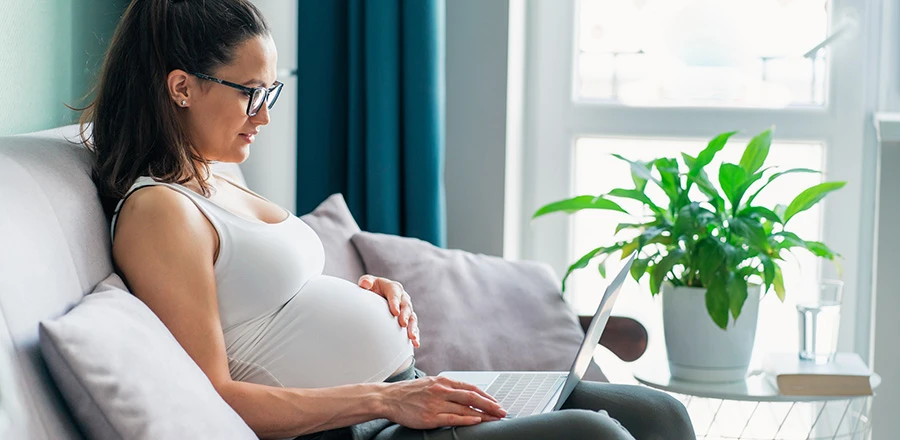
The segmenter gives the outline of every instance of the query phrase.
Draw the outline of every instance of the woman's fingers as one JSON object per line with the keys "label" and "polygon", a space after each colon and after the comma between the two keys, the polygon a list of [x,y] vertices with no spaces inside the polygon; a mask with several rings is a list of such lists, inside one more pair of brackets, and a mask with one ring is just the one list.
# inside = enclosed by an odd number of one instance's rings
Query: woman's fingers
{"label": "woman's fingers", "polygon": [[463,382],[451,380],[452,386],[454,388],[472,391],[494,402],[497,402],[497,400],[481,389],[474,385]]}
{"label": "woman's fingers", "polygon": [[404,290],[400,282],[384,280],[388,283],[387,291],[385,296],[388,300],[393,316],[401,316],[402,306],[402,302]]}
{"label": "woman's fingers", "polygon": [[399,282],[394,281],[384,278],[376,277],[372,275],[362,275],[358,282],[358,286],[367,290],[370,290],[380,295],[386,299],[388,303],[389,309],[392,315],[399,317],[401,312],[401,301],[403,298],[404,290],[402,286]]}
{"label": "woman's fingers", "polygon": [[[507,415],[506,411],[502,408],[498,402],[489,399],[475,391],[467,390],[453,390],[448,395],[448,400],[453,403],[464,406],[468,410],[479,412],[491,417],[501,418]],[[467,411],[459,414],[470,415]]]}
{"label": "woman's fingers", "polygon": [[359,287],[369,290],[374,287],[376,277],[369,275],[362,275],[358,281]]}
{"label": "woman's fingers", "polygon": [[453,414],[465,417],[477,417],[481,421],[493,421],[498,420],[503,417],[500,417],[484,411],[480,411],[464,404],[459,404],[452,402],[447,402],[447,403],[442,414]]}
{"label": "woman's fingers", "polygon": [[401,327],[408,327],[410,320],[411,316],[413,312],[411,304],[408,302],[402,302],[400,308],[400,314],[398,320]]}
{"label": "woman's fingers", "polygon": [[410,340],[412,340],[415,347],[416,348],[420,347],[421,343],[418,325],[418,319],[416,313],[412,312],[409,319],[409,323],[407,329]]}
{"label": "woman's fingers", "polygon": [[413,308],[410,295],[405,291],[401,283],[384,278],[377,277],[370,275],[363,275],[358,282],[359,287],[378,293],[386,299],[392,316],[397,317],[400,326],[407,328],[408,337],[413,343],[416,348],[420,347],[418,320]]}

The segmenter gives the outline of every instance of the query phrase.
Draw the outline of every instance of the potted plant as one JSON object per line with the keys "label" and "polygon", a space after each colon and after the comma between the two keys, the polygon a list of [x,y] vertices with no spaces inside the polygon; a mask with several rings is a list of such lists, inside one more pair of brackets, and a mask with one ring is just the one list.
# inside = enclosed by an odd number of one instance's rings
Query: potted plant
{"label": "potted plant", "polygon": [[[630,166],[634,188],[617,188],[599,196],[583,195],[547,204],[535,212],[533,218],[556,212],[574,213],[586,209],[610,210],[627,213],[615,200],[628,199],[640,202],[643,209],[635,223],[620,223],[610,235],[629,234],[627,239],[593,249],[571,264],[562,282],[563,291],[569,275],[597,258],[599,272],[605,276],[605,260],[620,251],[623,259],[638,251],[631,273],[636,282],[648,275],[651,295],[662,293],[664,329],[671,374],[682,379],[700,381],[721,381],[742,380],[746,374],[754,342],[760,296],[772,289],[783,302],[785,293],[781,267],[784,252],[799,248],[833,261],[837,255],[823,243],[805,240],[787,229],[792,217],[816,205],[827,194],[844,186],[845,182],[825,182],[804,190],[787,205],[769,207],[753,204],[761,191],[778,178],[788,173],[818,173],[814,170],[800,168],[783,170],[765,166],[772,138],[771,129],[751,138],[738,164],[723,162],[718,170],[718,186],[709,179],[706,168],[735,132],[722,133],[712,139],[696,158],[683,153],[680,160],[662,157],[651,161],[633,161],[614,154]],[[654,202],[645,192],[650,183],[659,188],[665,196],[665,203]]]}

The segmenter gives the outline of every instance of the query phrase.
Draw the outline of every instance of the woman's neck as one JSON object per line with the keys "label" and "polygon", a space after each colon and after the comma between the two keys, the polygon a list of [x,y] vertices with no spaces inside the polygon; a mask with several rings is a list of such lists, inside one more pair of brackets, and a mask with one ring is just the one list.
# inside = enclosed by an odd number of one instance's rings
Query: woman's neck
{"label": "woman's neck", "polygon": [[195,167],[198,171],[198,174],[195,178],[188,182],[190,188],[196,192],[203,194],[201,182],[208,188],[210,197],[216,194],[216,189],[217,179],[209,166],[195,161]]}

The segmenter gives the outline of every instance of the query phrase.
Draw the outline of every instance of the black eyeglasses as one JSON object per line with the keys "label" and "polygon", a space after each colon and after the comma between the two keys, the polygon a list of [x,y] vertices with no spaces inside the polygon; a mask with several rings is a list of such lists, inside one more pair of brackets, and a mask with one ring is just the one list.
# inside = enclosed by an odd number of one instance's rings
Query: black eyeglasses
{"label": "black eyeglasses", "polygon": [[241,91],[249,96],[247,111],[247,115],[251,117],[255,116],[265,103],[268,103],[267,108],[271,109],[274,105],[283,87],[283,83],[276,81],[271,88],[259,87],[252,88],[213,77],[205,74],[188,72],[199,78],[215,82]]}

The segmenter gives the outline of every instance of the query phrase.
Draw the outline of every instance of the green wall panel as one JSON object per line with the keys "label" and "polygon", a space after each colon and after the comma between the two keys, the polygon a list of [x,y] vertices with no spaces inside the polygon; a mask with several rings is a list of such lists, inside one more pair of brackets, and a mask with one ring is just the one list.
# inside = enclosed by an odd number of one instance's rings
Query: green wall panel
{"label": "green wall panel", "polygon": [[80,98],[88,91],[102,60],[103,53],[117,21],[127,2],[123,0],[0,0],[0,9],[4,15],[0,27],[0,135],[23,133],[74,123],[79,113],[67,109],[64,104],[76,105],[84,103]]}

